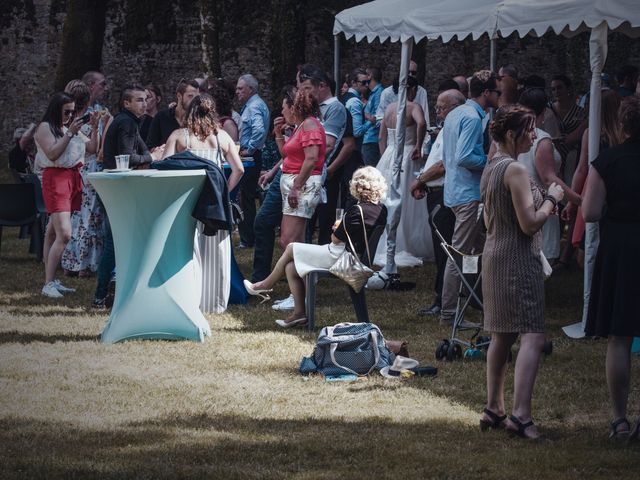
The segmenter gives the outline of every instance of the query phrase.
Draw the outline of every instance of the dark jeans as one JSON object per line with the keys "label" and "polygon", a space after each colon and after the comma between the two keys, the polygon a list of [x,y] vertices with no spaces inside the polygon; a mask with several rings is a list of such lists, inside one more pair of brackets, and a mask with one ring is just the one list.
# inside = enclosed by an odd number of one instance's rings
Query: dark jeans
{"label": "dark jeans", "polygon": [[361,152],[363,161],[365,166],[371,166],[375,167],[379,161],[381,156],[379,148],[379,144],[377,143],[367,143],[363,144]]}
{"label": "dark jeans", "polygon": [[[444,189],[440,189],[428,192],[426,198],[431,224],[431,232],[434,250],[435,260],[437,271],[434,288],[436,295],[435,303],[440,307],[442,302],[442,292],[444,280],[444,273],[447,261],[447,257],[440,244],[441,242],[433,227],[435,225],[447,243],[451,244],[455,223],[455,216],[452,210],[444,205],[443,198]],[[438,206],[441,206],[434,218],[432,211]]]}
{"label": "dark jeans", "polygon": [[256,217],[256,200],[258,196],[257,192],[259,175],[261,170],[261,153],[257,150],[253,156],[255,167],[250,168],[245,171],[240,188],[241,194],[240,206],[244,214],[244,220],[238,224],[238,229],[240,236],[240,241],[247,246],[253,246],[255,242],[254,222]]}
{"label": "dark jeans", "polygon": [[103,252],[97,271],[97,285],[95,295],[95,299],[102,300],[107,296],[109,280],[110,282],[115,266],[115,255],[113,238],[109,220],[105,210],[105,235]]}
{"label": "dark jeans", "polygon": [[[315,225],[317,218],[318,228],[318,245],[324,245],[331,242],[332,227],[336,219],[335,214],[339,199],[342,176],[345,167],[344,165],[335,172],[333,176],[325,181],[325,185],[327,196],[327,203],[319,204],[314,215],[308,225],[307,232],[312,231],[312,226]],[[308,235],[307,241],[311,244],[311,239]]]}
{"label": "dark jeans", "polygon": [[281,169],[277,171],[267,191],[262,204],[255,218],[253,229],[255,236],[253,267],[251,278],[253,283],[263,280],[270,274],[274,248],[275,244],[275,230],[280,225],[282,218],[282,198],[280,188]]}

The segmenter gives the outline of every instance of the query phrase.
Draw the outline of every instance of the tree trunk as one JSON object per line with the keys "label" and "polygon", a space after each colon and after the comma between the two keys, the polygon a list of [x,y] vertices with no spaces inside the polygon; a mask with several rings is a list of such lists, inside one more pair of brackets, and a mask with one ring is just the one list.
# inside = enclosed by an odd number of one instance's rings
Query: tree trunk
{"label": "tree trunk", "polygon": [[62,50],[59,63],[57,68],[55,86],[57,90],[63,90],[68,81],[80,77],[89,70],[99,70],[101,66],[101,59],[105,28],[107,4],[109,0],[69,0],[63,30]]}
{"label": "tree trunk", "polygon": [[222,2],[215,0],[199,0],[199,9],[201,25],[201,40],[202,62],[202,69],[206,75],[217,77],[221,77],[220,46],[220,34],[222,27],[221,15],[220,14],[223,10]]}
{"label": "tree trunk", "polygon": [[271,31],[270,35],[272,68],[271,77],[271,84],[274,88],[272,98],[274,105],[278,104],[280,90],[284,85],[295,84],[295,76],[298,65],[305,62],[305,53],[306,31],[304,17],[302,10],[305,4],[296,0],[272,0],[271,5],[272,16],[270,21]]}

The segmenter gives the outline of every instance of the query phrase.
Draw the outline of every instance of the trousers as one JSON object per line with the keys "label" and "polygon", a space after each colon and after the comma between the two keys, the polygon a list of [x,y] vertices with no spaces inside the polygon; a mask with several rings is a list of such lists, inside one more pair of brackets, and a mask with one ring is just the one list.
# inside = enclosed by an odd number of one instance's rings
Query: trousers
{"label": "trousers", "polygon": [[[484,224],[481,218],[478,218],[478,211],[479,201],[474,201],[466,204],[459,205],[451,208],[455,216],[455,224],[452,237],[451,244],[456,250],[466,254],[478,254],[482,252],[485,238]],[[453,263],[449,258],[447,260],[443,281],[441,317],[444,319],[449,320],[454,316],[460,284],[460,279]]]}

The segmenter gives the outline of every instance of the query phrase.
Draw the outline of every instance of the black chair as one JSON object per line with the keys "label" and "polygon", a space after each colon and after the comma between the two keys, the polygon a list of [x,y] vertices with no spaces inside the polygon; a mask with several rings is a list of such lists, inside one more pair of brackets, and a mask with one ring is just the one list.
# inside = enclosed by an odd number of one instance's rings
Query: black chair
{"label": "black chair", "polygon": [[35,253],[38,261],[42,261],[43,253],[44,236],[46,229],[46,225],[48,217],[43,198],[41,182],[37,175],[32,173],[19,173],[20,182],[34,185],[35,203],[38,214],[39,228],[31,228],[31,240],[29,249],[29,253]]}
{"label": "black chair", "polygon": [[[309,331],[313,331],[315,326],[316,285],[320,278],[338,278],[326,270],[313,270],[308,273],[306,277],[306,314]],[[360,292],[356,293],[349,285],[346,285],[352,301],[358,322],[365,323],[369,323],[369,319],[365,296],[365,288],[363,287]],[[385,225],[378,225],[372,231],[368,239],[369,249],[373,258],[375,254],[381,236],[385,229]],[[370,267],[369,260],[365,252],[359,255],[362,263]]]}
{"label": "black chair", "polygon": [[[35,188],[33,184],[0,184],[0,247],[1,249],[2,231],[4,226],[21,227],[26,225],[32,227],[32,238],[35,237],[36,245],[36,252],[42,252],[42,247],[40,225],[40,221],[36,204]],[[42,253],[38,259],[42,259]]]}

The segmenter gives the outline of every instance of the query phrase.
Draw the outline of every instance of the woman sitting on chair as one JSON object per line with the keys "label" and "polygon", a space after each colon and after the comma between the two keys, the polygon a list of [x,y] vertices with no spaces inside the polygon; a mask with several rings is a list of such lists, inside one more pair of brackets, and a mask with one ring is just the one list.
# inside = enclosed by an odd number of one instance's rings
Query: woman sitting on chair
{"label": "woman sitting on chair", "polygon": [[[366,254],[364,234],[369,237],[376,226],[386,224],[387,211],[382,202],[386,195],[387,185],[379,171],[372,167],[364,167],[355,172],[350,182],[350,193],[358,201],[346,211],[342,221],[334,230],[331,243],[324,245],[315,245],[295,242],[288,245],[269,276],[264,280],[253,284],[245,279],[244,284],[249,294],[259,296],[266,300],[270,299],[268,294],[277,281],[286,275],[294,301],[294,310],[286,320],[276,320],[277,324],[284,328],[306,324],[305,301],[305,287],[303,279],[311,270],[328,270],[337,260],[344,251],[347,240],[347,231],[356,251],[361,257]],[[366,229],[362,229],[362,218]]]}

